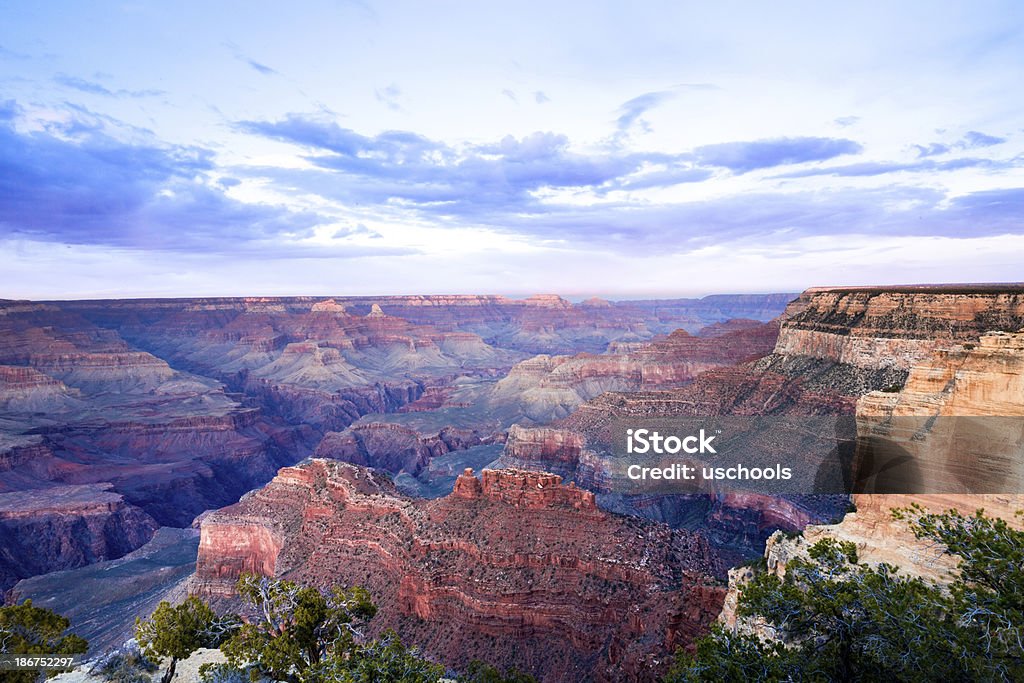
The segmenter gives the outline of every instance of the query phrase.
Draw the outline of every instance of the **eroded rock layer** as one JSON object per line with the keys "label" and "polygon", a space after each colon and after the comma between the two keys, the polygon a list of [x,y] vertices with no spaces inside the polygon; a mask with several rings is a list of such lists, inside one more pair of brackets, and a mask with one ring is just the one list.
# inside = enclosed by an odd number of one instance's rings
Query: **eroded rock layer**
{"label": "eroded rock layer", "polygon": [[[779,415],[855,415],[858,398],[872,391],[886,392],[877,401],[889,401],[902,388],[913,365],[931,356],[938,347],[956,342],[975,345],[991,329],[1019,329],[1024,311],[1024,287],[1015,285],[995,286],[810,289],[787,307],[773,352],[751,363],[709,369],[678,389],[607,392],[580,405],[572,414],[553,425],[556,429],[577,434],[577,438],[562,437],[566,443],[582,441],[586,447],[573,446],[568,451],[507,460],[522,466],[553,469],[599,491],[602,472],[601,443],[610,443],[616,425],[647,418]],[[797,531],[809,522],[824,523],[845,512],[846,502],[835,497],[807,495],[750,505],[720,496],[606,496],[601,501],[610,508],[682,525],[706,528],[717,540],[747,553],[756,549],[775,528]]]}
{"label": "eroded rock layer", "polygon": [[[782,573],[792,557],[806,557],[809,546],[826,537],[855,543],[860,561],[872,564],[889,563],[905,574],[939,582],[950,581],[956,569],[956,561],[934,542],[916,539],[905,521],[894,519],[892,510],[915,505],[935,514],[954,509],[969,516],[981,508],[987,515],[1005,519],[1012,528],[1024,529],[1024,500],[1020,478],[1022,432],[1024,418],[1024,333],[991,332],[974,341],[940,348],[911,367],[905,388],[897,393],[875,392],[861,398],[857,406],[857,422],[862,441],[858,449],[875,448],[873,439],[881,437],[899,444],[918,475],[911,489],[907,481],[893,482],[904,486],[900,493],[855,493],[852,510],[837,524],[808,526],[798,538],[777,534],[769,539],[765,553],[767,571]],[[730,571],[730,588],[721,620],[728,626],[758,632],[759,624],[736,618],[736,605],[751,569],[738,569]],[[1000,483],[978,481],[987,471],[997,475]],[[983,483],[986,493],[964,493],[963,489]],[[989,434],[977,431],[978,417],[982,426],[988,425]],[[968,438],[958,438],[957,431],[963,430]],[[903,430],[901,426],[914,425],[913,430]]]}
{"label": "eroded rock layer", "polygon": [[391,627],[441,661],[458,668],[474,658],[531,671],[545,681],[586,680],[651,680],[664,670],[674,646],[690,642],[720,610],[722,590],[713,577],[722,575],[722,565],[702,536],[598,509],[593,493],[563,483],[558,475],[512,470],[485,470],[479,479],[469,470],[459,477],[451,496],[429,501],[403,497],[381,474],[345,463],[315,460],[281,471],[271,484],[203,520],[195,589],[207,596],[227,596],[240,572],[252,571],[324,585],[357,584],[368,588],[382,608],[374,629]]}

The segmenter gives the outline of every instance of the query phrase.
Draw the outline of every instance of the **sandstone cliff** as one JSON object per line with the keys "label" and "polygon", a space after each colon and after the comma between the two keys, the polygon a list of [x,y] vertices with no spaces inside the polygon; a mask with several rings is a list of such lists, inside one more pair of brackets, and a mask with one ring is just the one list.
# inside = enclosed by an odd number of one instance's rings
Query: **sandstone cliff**
{"label": "sandstone cliff", "polygon": [[873,392],[861,398],[857,409],[861,447],[858,451],[862,490],[901,493],[1024,493],[1024,399],[1024,333],[994,332],[982,335],[977,343],[966,343],[938,350],[911,369],[905,388],[899,393]]}
{"label": "sandstone cliff", "polygon": [[[784,572],[787,561],[795,556],[805,556],[808,548],[821,538],[829,537],[856,543],[860,561],[875,564],[884,562],[897,566],[903,573],[941,582],[950,580],[956,562],[933,543],[916,539],[904,522],[894,520],[890,511],[916,504],[931,512],[956,510],[969,515],[982,508],[989,515],[1003,518],[1013,527],[1024,528],[1024,519],[1016,513],[1024,508],[1024,496],[1020,476],[1024,407],[1024,333],[990,332],[973,341],[937,349],[911,367],[906,385],[899,393],[873,392],[861,398],[857,406],[859,460],[877,455],[878,438],[897,445],[908,463],[899,477],[861,482],[876,490],[887,486],[897,493],[860,493],[853,496],[854,509],[837,524],[808,526],[796,539],[777,534],[769,539],[765,553],[768,571]],[[735,606],[750,569],[730,572],[730,589],[721,620],[730,626],[757,631],[758,624],[736,620]]]}

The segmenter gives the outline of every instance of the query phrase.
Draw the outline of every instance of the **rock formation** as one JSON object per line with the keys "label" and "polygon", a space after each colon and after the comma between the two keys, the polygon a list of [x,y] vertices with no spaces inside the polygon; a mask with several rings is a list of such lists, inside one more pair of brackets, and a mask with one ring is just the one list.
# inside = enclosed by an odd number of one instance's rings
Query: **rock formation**
{"label": "rock formation", "polygon": [[283,469],[272,483],[232,506],[203,518],[195,591],[208,596],[229,596],[239,572],[252,571],[324,585],[359,584],[369,589],[382,610],[373,625],[375,630],[391,627],[429,654],[457,668],[476,658],[531,671],[544,681],[583,680],[652,680],[667,667],[673,647],[690,642],[719,611],[722,590],[713,579],[723,569],[702,536],[602,511],[590,492],[562,484],[558,475],[510,470],[485,470],[479,479],[469,470],[459,477],[451,496],[428,501],[405,498],[381,474],[335,461],[314,460],[297,467]]}
{"label": "rock formation", "polygon": [[631,392],[684,386],[699,375],[712,369],[734,365],[762,357],[771,352],[778,333],[778,322],[768,322],[726,330],[715,338],[694,336],[681,329],[642,345],[633,344],[627,348],[620,343],[607,355],[553,356],[541,355],[515,365],[504,379],[498,382],[488,397],[489,404],[497,410],[515,406],[521,420],[541,424],[565,417],[587,401],[607,392]]}
{"label": "rock formation", "polygon": [[899,493],[1024,493],[1024,398],[1024,333],[992,332],[981,336],[977,343],[966,343],[938,350],[911,368],[906,386],[898,393],[873,392],[861,398],[858,404],[858,426],[862,444],[858,452],[862,490]]}
{"label": "rock formation", "polygon": [[159,526],[153,518],[138,508],[129,504],[107,484],[54,486],[36,490],[0,493],[0,589],[8,589],[19,579],[56,570],[78,567],[111,557],[119,557],[145,543]]}
{"label": "rock formation", "polygon": [[380,423],[361,423],[342,432],[329,432],[319,444],[314,454],[316,458],[327,458],[385,470],[395,474],[405,472],[415,476],[428,465],[430,460],[454,451],[463,450],[493,442],[494,436],[483,437],[475,431],[446,428],[434,435],[424,436],[411,429],[396,424]]}
{"label": "rock formation", "polygon": [[[778,415],[855,415],[858,398],[872,391],[887,391],[876,401],[891,401],[906,381],[912,364],[929,357],[942,343],[980,344],[980,337],[995,326],[1013,330],[1024,313],[1024,288],[1017,286],[985,287],[923,287],[808,290],[787,307],[773,352],[751,363],[710,369],[679,388],[605,393],[587,401],[553,427],[577,433],[588,447],[519,464],[544,469],[549,466],[571,477],[576,451],[585,455],[575,470],[580,483],[601,490],[599,481],[586,478],[604,470],[600,453],[613,436],[613,426],[631,420],[655,418]],[[748,553],[758,548],[774,527],[795,531],[809,522],[825,523],[844,511],[846,504],[841,498],[816,496],[784,497],[773,505],[759,504],[747,509],[730,507],[739,500],[720,496],[642,496],[602,497],[608,508],[674,523],[707,528],[712,537]]]}
{"label": "rock formation", "polygon": [[[858,449],[878,449],[874,440],[882,438],[899,445],[919,477],[885,482],[899,493],[860,493],[853,496],[854,509],[837,524],[808,526],[795,538],[777,534],[769,539],[765,553],[768,571],[781,573],[792,556],[806,556],[807,548],[826,536],[855,543],[860,561],[871,564],[888,563],[898,567],[902,573],[940,582],[949,581],[956,566],[954,559],[933,543],[916,539],[905,522],[894,520],[891,510],[916,505],[935,513],[953,510],[969,515],[982,508],[990,516],[1004,518],[1013,528],[1024,529],[1024,519],[1016,513],[1024,508],[1024,492],[1020,481],[1022,421],[1024,414],[1024,333],[991,332],[980,336],[978,341],[940,347],[911,367],[906,385],[900,392],[873,392],[861,398],[857,406],[857,419],[861,440]],[[735,606],[750,569],[730,571],[730,589],[721,620],[728,625],[755,631],[758,625],[736,619]],[[976,429],[979,417],[983,426],[995,420],[988,433]],[[984,493],[964,492],[972,487]]]}

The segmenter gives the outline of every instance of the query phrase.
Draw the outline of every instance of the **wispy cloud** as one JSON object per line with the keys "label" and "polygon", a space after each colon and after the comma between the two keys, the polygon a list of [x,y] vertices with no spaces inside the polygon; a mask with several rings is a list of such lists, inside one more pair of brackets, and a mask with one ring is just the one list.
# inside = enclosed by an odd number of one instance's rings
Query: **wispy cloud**
{"label": "wispy cloud", "polygon": [[153,89],[134,90],[122,89],[112,90],[97,82],[84,79],[64,74],[60,74],[53,78],[56,83],[81,92],[105,97],[118,98],[137,98],[152,97],[162,95],[165,91]]}
{"label": "wispy cloud", "polygon": [[250,58],[244,58],[244,60],[251,68],[264,75],[270,76],[271,75],[278,75],[278,71],[264,64]]}
{"label": "wispy cloud", "polygon": [[736,173],[742,173],[784,165],[828,160],[840,156],[862,152],[862,146],[853,140],[838,138],[814,137],[798,137],[751,141],[723,143],[703,146],[694,150],[695,157],[703,164],[727,168]]}
{"label": "wispy cloud", "polygon": [[977,131],[968,131],[961,139],[951,143],[930,143],[926,145],[913,145],[919,158],[942,155],[957,150],[970,150],[995,146],[1006,142],[1007,138],[990,135]]}
{"label": "wispy cloud", "polygon": [[514,91],[507,89],[503,89],[502,94],[507,98],[514,103],[518,104],[519,100]]}
{"label": "wispy cloud", "polygon": [[550,102],[551,98],[546,94],[542,91],[538,90],[533,92],[534,99],[537,104],[542,104]]}
{"label": "wispy cloud", "polygon": [[402,94],[401,88],[394,82],[385,87],[375,90],[375,96],[378,101],[384,104],[391,110],[398,111],[402,109],[399,99]]}
{"label": "wispy cloud", "polygon": [[656,92],[649,92],[631,99],[619,106],[616,128],[621,132],[625,132],[638,124],[645,128],[645,123],[641,117],[647,112],[659,105],[671,99],[675,94],[670,91],[660,91]]}
{"label": "wispy cloud", "polygon": [[269,76],[280,75],[278,71],[264,63],[254,59],[243,51],[237,44],[232,41],[225,41],[221,44],[230,51],[235,59],[245,64],[255,71],[265,76]]}

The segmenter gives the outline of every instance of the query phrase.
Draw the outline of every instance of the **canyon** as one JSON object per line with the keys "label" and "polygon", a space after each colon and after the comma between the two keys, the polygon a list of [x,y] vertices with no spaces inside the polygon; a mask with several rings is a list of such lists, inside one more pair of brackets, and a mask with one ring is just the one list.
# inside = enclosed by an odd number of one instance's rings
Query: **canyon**
{"label": "canyon", "polygon": [[[0,587],[39,599],[66,600],[70,586],[38,575],[51,571],[86,572],[156,539],[153,553],[199,553],[188,589],[224,607],[233,604],[233,583],[243,570],[326,585],[332,582],[364,584],[381,607],[373,632],[391,628],[455,670],[473,658],[528,670],[545,680],[652,680],[665,670],[675,646],[689,646],[717,617],[729,621],[747,569],[728,569],[766,554],[773,570],[822,533],[857,539],[866,557],[890,558],[936,576],[950,568],[917,568],[899,553],[910,546],[888,514],[888,507],[921,500],[925,506],[984,507],[1009,516],[1021,503],[1005,489],[1021,477],[1019,449],[1024,285],[814,288],[799,295],[729,296],[641,302],[459,296],[202,299],[70,302],[0,302],[0,534],[50,538],[37,554],[27,549],[0,555]],[[614,445],[623,425],[654,420],[712,422],[727,429],[718,441],[788,459],[795,448],[834,461],[840,488],[813,485],[784,493],[725,486],[697,493],[625,487]],[[971,473],[997,464],[1006,477],[966,478],[962,444],[991,438],[997,419],[1004,419],[995,452],[972,454]],[[890,467],[877,476],[883,451],[915,464],[913,479]],[[159,591],[146,580],[137,605],[149,605]],[[179,596],[185,584],[176,569],[165,588]],[[196,520],[201,540],[172,534]],[[939,425],[921,438],[921,424]]]}
{"label": "canyon", "polygon": [[694,329],[734,318],[768,320],[779,313],[789,295],[613,304],[595,300],[574,304],[553,295],[520,300],[483,296],[192,299],[42,302],[0,300],[0,534],[21,540],[37,533],[46,541],[33,548],[11,542],[0,556],[0,591],[8,591],[18,579],[118,557],[144,544],[159,526],[185,528],[202,512],[224,506],[270,480],[280,468],[317,453],[391,469],[409,487],[441,496],[465,463],[481,467],[496,458],[506,429],[523,411],[508,392],[482,402],[513,366],[535,352],[600,352],[613,343],[640,344],[683,327]]}

